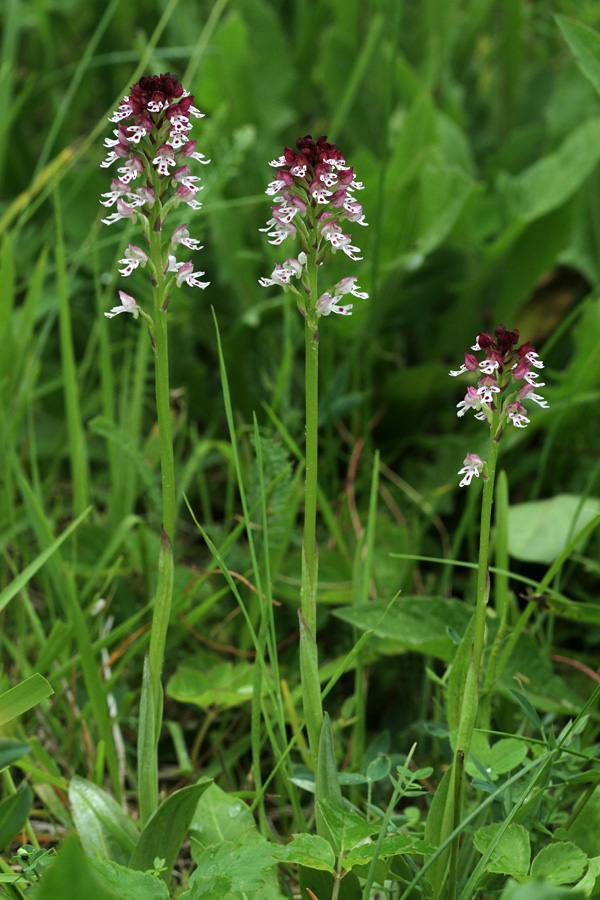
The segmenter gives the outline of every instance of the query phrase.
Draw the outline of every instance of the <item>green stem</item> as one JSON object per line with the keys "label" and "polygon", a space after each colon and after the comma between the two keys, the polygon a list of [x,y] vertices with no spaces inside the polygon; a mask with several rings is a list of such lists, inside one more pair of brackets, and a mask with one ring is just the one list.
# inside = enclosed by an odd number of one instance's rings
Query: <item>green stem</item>
{"label": "green stem", "polygon": [[309,627],[314,635],[316,628],[316,598],[317,564],[316,527],[318,456],[318,339],[315,341],[315,328],[307,317],[305,328],[306,353],[305,372],[306,407],[305,490],[304,515],[304,548],[307,584],[302,586],[308,589],[302,592],[302,612]]}
{"label": "green stem", "polygon": [[301,593],[301,619],[300,664],[303,704],[313,765],[316,765],[323,714],[318,669],[318,653],[316,631],[316,604],[318,569],[318,554],[316,540],[317,485],[318,477],[318,330],[314,308],[317,296],[317,270],[316,253],[312,253],[307,264],[308,294],[305,322],[305,402],[306,428],[305,465],[304,534]]}
{"label": "green stem", "polygon": [[155,386],[161,467],[162,497],[162,519],[161,540],[158,567],[158,574],[149,651],[150,680],[155,712],[155,739],[158,743],[162,721],[162,694],[161,677],[167,633],[170,618],[174,575],[173,546],[175,519],[175,477],[170,402],[167,318],[164,276],[162,272],[163,268],[160,231],[152,230],[150,238],[150,255],[158,280],[154,285],[154,296],[153,325],[151,331],[155,356]]}
{"label": "green stem", "polygon": [[499,447],[499,436],[497,432],[500,414],[497,410],[493,416],[487,464],[487,479],[484,483],[482,502],[480,534],[476,608],[473,653],[473,658],[478,682],[480,677],[482,663],[486,616],[486,608],[489,595],[489,549],[492,511],[494,492],[495,473]]}

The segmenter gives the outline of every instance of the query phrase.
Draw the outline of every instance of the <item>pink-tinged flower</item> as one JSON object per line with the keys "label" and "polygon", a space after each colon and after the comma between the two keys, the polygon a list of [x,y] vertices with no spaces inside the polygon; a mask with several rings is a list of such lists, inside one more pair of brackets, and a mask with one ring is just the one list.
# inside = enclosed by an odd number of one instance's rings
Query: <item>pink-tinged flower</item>
{"label": "pink-tinged flower", "polygon": [[270,278],[263,278],[259,279],[259,283],[263,286],[268,286],[277,284],[284,287],[289,284],[292,278],[297,278],[301,277],[303,269],[303,265],[299,259],[288,258],[284,264],[277,264],[272,273]]}
{"label": "pink-tinged flower", "polygon": [[181,244],[193,250],[199,250],[203,248],[199,241],[190,237],[189,232],[187,228],[187,224],[183,224],[174,230],[171,236],[171,246],[174,247]]}
{"label": "pink-tinged flower", "polygon": [[548,402],[539,395],[534,392],[535,387],[538,387],[542,385],[534,384],[527,382],[521,386],[518,391],[518,395],[519,399],[530,399],[537,403],[543,408],[548,408],[549,406]]}
{"label": "pink-tinged flower", "polygon": [[461,366],[459,370],[450,371],[449,374],[454,377],[464,373],[468,371],[470,372],[477,371],[479,367],[479,362],[475,356],[471,354],[465,353],[464,362]]}
{"label": "pink-tinged flower", "polygon": [[201,181],[200,180],[199,176],[193,176],[188,166],[185,165],[178,168],[173,175],[173,184],[181,184],[189,188],[194,191],[200,190],[201,188],[196,187],[195,182]]}
{"label": "pink-tinged flower", "polygon": [[130,189],[127,183],[121,180],[112,178],[111,183],[111,191],[101,194],[101,196],[107,198],[106,200],[100,200],[100,204],[108,208],[117,202],[117,200],[129,194]]}
{"label": "pink-tinged flower", "polygon": [[193,265],[191,261],[186,263],[180,264],[179,263],[176,278],[177,285],[180,286],[184,282],[190,286],[204,289],[211,283],[199,281],[199,277],[205,274],[204,272],[193,272]]}
{"label": "pink-tinged flower", "polygon": [[493,395],[500,392],[501,389],[495,379],[491,376],[485,376],[479,383],[477,390],[477,394],[480,396],[482,403],[486,403],[490,404],[494,402]]}
{"label": "pink-tinged flower", "polygon": [[361,291],[358,285],[356,284],[357,278],[353,276],[350,276],[343,279],[334,286],[334,294],[339,295],[344,295],[349,293],[358,298],[363,299],[368,299],[368,293]]}
{"label": "pink-tinged flower", "polygon": [[457,473],[464,476],[460,483],[460,487],[465,486],[470,484],[474,476],[478,477],[483,471],[484,464],[482,459],[476,454],[468,453],[463,463],[463,468]]}
{"label": "pink-tinged flower", "polygon": [[137,215],[135,205],[139,205],[134,203],[126,204],[121,198],[117,198],[117,212],[113,213],[109,216],[101,220],[105,225],[110,225],[122,219],[130,219],[135,220]]}
{"label": "pink-tinged flower", "polygon": [[346,315],[351,315],[353,304],[343,305],[339,305],[337,301],[341,298],[326,292],[317,300],[316,307],[316,311],[319,316],[327,316],[332,312],[337,314]]}
{"label": "pink-tinged flower", "polygon": [[174,198],[176,202],[175,206],[181,201],[185,203],[195,210],[200,209],[202,205],[200,202],[195,199],[197,189],[190,188],[181,183],[175,192]]}
{"label": "pink-tinged flower", "polygon": [[191,158],[204,165],[209,164],[211,159],[207,159],[205,155],[195,151],[196,142],[194,139],[183,144],[179,152],[179,158]]}
{"label": "pink-tinged flower", "polygon": [[105,312],[104,315],[109,318],[111,318],[119,314],[124,312],[132,314],[135,319],[137,319],[139,315],[139,308],[134,298],[122,291],[119,291],[119,295],[122,302],[121,306],[113,307],[110,312]]}
{"label": "pink-tinged flower", "polygon": [[117,171],[121,177],[122,182],[127,183],[138,178],[143,173],[144,169],[141,159],[135,156],[131,156]]}
{"label": "pink-tinged flower", "polygon": [[457,414],[460,417],[464,416],[468,409],[473,409],[477,411],[481,410],[482,406],[482,399],[474,387],[470,386],[468,389],[464,399],[457,404],[458,411]]}
{"label": "pink-tinged flower", "polygon": [[125,252],[123,259],[119,260],[119,263],[125,267],[119,271],[121,275],[125,277],[130,275],[138,266],[144,267],[148,260],[146,253],[140,248],[131,244],[130,243]]}
{"label": "pink-tinged flower", "polygon": [[519,401],[514,401],[505,406],[505,412],[516,427],[525,427],[531,421],[526,415],[527,410],[525,408]]}

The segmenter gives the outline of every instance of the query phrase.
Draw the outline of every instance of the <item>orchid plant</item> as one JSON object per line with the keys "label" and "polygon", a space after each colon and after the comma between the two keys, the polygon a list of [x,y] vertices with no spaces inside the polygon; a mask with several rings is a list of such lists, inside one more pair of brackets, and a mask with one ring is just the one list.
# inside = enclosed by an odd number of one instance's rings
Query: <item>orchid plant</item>
{"label": "orchid plant", "polygon": [[301,252],[276,265],[270,277],[259,279],[262,286],[278,286],[293,295],[305,323],[305,402],[306,424],[304,528],[300,623],[300,653],[303,700],[311,755],[315,769],[323,717],[319,684],[313,673],[317,672],[316,606],[318,555],[316,540],[317,480],[318,466],[318,367],[319,319],[332,313],[347,316],[352,313],[352,304],[343,302],[348,295],[367,300],[368,294],[359,288],[356,277],[348,276],[320,293],[318,282],[321,268],[331,254],[341,251],[352,261],[360,260],[360,249],[352,243],[351,235],[345,233],[341,223],[348,222],[366,226],[363,208],[353,194],[364,186],[355,179],[353,168],[347,165],[343,154],[324,136],[315,139],[307,135],[296,140],[296,149],[286,147],[282,155],[269,164],[276,169],[276,176],[265,191],[272,200],[272,215],[263,231],[272,245],[279,245],[289,238],[297,238]]}
{"label": "orchid plant", "polygon": [[[451,786],[448,790],[448,805],[453,808],[453,827],[457,828],[461,819],[462,793],[462,775],[469,752],[480,704],[486,613],[490,590],[489,567],[490,532],[495,479],[500,441],[507,425],[524,429],[530,422],[523,401],[533,400],[545,409],[549,405],[536,391],[545,384],[538,381],[538,372],[544,365],[534,347],[528,341],[518,346],[519,330],[506,330],[504,324],[494,328],[494,338],[486,332],[479,333],[471,350],[484,355],[483,360],[468,351],[460,368],[449,373],[453,378],[468,373],[478,374],[478,387],[469,386],[463,399],[457,404],[458,416],[463,417],[471,408],[475,413],[475,418],[489,425],[489,447],[486,461],[474,453],[468,453],[458,474],[462,476],[460,487],[470,485],[474,477],[482,476],[483,482],[476,603],[471,660],[464,677],[459,726],[455,741],[455,760],[451,775]],[[456,890],[456,864],[459,842],[458,836],[453,844],[450,862],[450,897],[454,897]],[[496,637],[496,644],[502,639],[503,621]]]}
{"label": "orchid plant", "polygon": [[[194,97],[182,87],[176,75],[166,74],[141,77],[108,120],[114,123],[113,138],[106,138],[104,144],[109,152],[100,167],[107,168],[118,162],[117,177],[112,179],[111,190],[103,194],[102,205],[116,210],[101,221],[108,226],[122,220],[131,221],[140,227],[146,249],[130,243],[120,262],[120,274],[127,278],[139,267],[148,271],[152,288],[152,306],[144,308],[129,294],[119,290],[121,303],[104,314],[109,318],[124,313],[143,318],[148,327],[155,358],[155,385],[162,479],[162,530],[157,583],[143,702],[148,708],[155,754],[162,721],[162,695],[161,674],[171,607],[174,574],[173,547],[175,523],[175,480],[169,385],[167,311],[172,290],[183,285],[205,289],[209,284],[200,280],[204,272],[195,271],[192,261],[178,261],[175,254],[180,246],[195,251],[202,249],[199,241],[191,237],[186,224],[181,224],[165,237],[165,221],[168,214],[183,203],[195,212],[202,206],[196,197],[202,188],[188,166],[189,161],[205,164],[209,162],[196,148],[196,141],[188,137],[192,127],[190,117],[200,118],[203,114],[194,106]],[[155,787],[141,795],[141,819],[147,819],[158,802]],[[142,767],[148,760],[145,751],[140,754]]]}

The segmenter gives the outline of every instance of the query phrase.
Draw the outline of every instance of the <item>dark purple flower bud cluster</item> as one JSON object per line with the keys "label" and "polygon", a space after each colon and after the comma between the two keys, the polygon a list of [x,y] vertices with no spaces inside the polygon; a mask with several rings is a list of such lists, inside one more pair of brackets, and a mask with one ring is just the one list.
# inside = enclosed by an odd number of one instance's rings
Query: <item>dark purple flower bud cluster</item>
{"label": "dark purple flower bud cluster", "polygon": [[[151,234],[162,230],[165,218],[170,209],[184,203],[196,211],[202,205],[197,199],[200,178],[192,173],[187,163],[192,159],[203,164],[210,162],[196,149],[196,141],[188,139],[191,128],[190,115],[199,118],[204,115],[193,105],[194,96],[186,92],[176,76],[167,74],[144,76],[131,89],[109,120],[117,125],[113,132],[114,138],[105,139],[104,146],[110,151],[100,167],[108,168],[115,162],[122,162],[117,171],[118,177],[112,179],[110,191],[102,194],[101,204],[108,208],[115,206],[115,211],[101,221],[108,226],[124,218],[139,222],[149,246]],[[125,267],[119,271],[126,277],[139,266],[149,265],[153,282],[169,273],[177,273],[172,280],[179,286],[184,279],[190,286],[206,287],[207,283],[198,280],[202,272],[194,272],[191,262],[179,263],[169,251],[179,242],[193,249],[200,249],[199,242],[190,237],[185,224],[178,228],[157,254],[161,259],[150,259],[143,249],[130,244],[120,262]],[[120,291],[124,306],[112,310],[112,315],[125,311],[132,312],[134,299]]]}
{"label": "dark purple flower bud cluster", "polygon": [[[493,428],[493,437],[498,441],[504,427],[509,421],[516,427],[524,427],[530,422],[523,400],[533,400],[545,409],[549,405],[536,391],[545,385],[537,381],[538,373],[533,369],[540,369],[544,367],[534,347],[528,341],[518,346],[519,330],[507,330],[503,324],[494,329],[495,338],[486,332],[479,333],[471,350],[485,354],[483,360],[471,353],[466,353],[463,365],[457,370],[449,372],[454,377],[468,372],[480,375],[477,387],[469,387],[463,400],[457,404],[459,417],[463,417],[469,408],[475,410],[475,418],[485,421]],[[469,454],[460,473],[465,475],[460,485],[469,484],[473,475],[478,476],[485,464],[475,454]]]}
{"label": "dark purple flower bud cluster", "polygon": [[[300,244],[300,252],[297,258],[288,258],[283,265],[277,265],[270,278],[260,278],[262,286],[277,284],[298,293],[289,280],[298,279],[307,291],[306,267],[313,260],[319,267],[328,254],[341,250],[352,260],[359,260],[360,249],[352,244],[351,235],[343,233],[341,222],[348,221],[367,226],[361,204],[356,201],[353,192],[362,189],[363,185],[355,180],[353,168],[347,165],[341,152],[324,135],[315,140],[309,135],[296,140],[296,149],[285,148],[283,155],[269,164],[277,170],[276,177],[268,186],[266,193],[273,198],[272,217],[261,231],[266,232],[271,244],[280,245],[286,238],[297,236]],[[363,299],[369,296],[357,288],[355,278],[346,278],[316,300],[311,299],[311,308],[319,316],[333,312],[348,315],[353,307],[340,305],[338,301],[347,292]]]}

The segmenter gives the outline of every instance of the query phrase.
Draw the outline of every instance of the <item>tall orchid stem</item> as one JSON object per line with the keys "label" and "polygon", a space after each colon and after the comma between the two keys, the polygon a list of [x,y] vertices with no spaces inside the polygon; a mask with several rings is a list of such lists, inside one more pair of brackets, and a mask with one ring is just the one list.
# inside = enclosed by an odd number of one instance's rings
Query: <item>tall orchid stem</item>
{"label": "tall orchid stem", "polygon": [[484,482],[482,498],[479,551],[476,607],[473,652],[473,659],[478,684],[481,676],[484,642],[486,614],[486,609],[489,596],[489,562],[490,538],[496,467],[498,456],[500,436],[497,432],[501,413],[499,409],[493,412],[487,464],[487,478]]}
{"label": "tall orchid stem", "polygon": [[154,286],[154,324],[151,330],[155,355],[155,386],[161,466],[162,494],[162,523],[157,585],[155,599],[149,653],[150,680],[154,707],[154,735],[157,744],[162,722],[162,692],[161,677],[167,633],[171,609],[174,571],[173,550],[175,515],[175,483],[173,445],[170,404],[168,348],[167,313],[165,306],[169,299],[164,297],[165,286],[161,251],[160,232],[152,231],[150,240],[151,258],[155,267],[157,282]]}
{"label": "tall orchid stem", "polygon": [[318,464],[318,351],[319,347],[316,329],[307,318],[305,328],[305,371],[306,421],[304,526],[304,548],[306,572],[306,583],[302,587],[302,612],[309,627],[316,638],[316,599],[318,556],[316,541],[316,523]]}
{"label": "tall orchid stem", "polygon": [[308,629],[301,628],[300,647],[302,695],[311,756],[315,769],[318,756],[318,747],[323,718],[320,686],[318,678],[318,655],[316,629],[316,611],[318,568],[318,552],[316,542],[316,525],[318,466],[318,330],[313,309],[317,295],[317,272],[316,253],[309,257],[307,266],[309,301],[305,319],[305,412],[306,420],[304,524],[304,532],[301,592],[301,610],[303,619]]}

